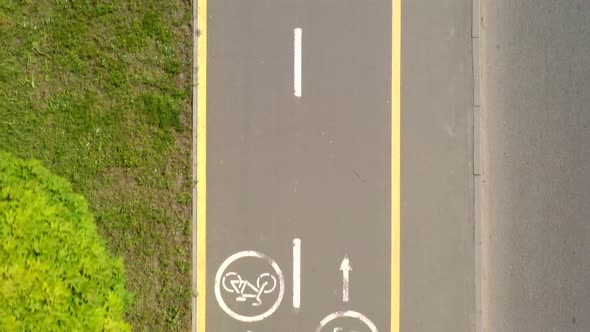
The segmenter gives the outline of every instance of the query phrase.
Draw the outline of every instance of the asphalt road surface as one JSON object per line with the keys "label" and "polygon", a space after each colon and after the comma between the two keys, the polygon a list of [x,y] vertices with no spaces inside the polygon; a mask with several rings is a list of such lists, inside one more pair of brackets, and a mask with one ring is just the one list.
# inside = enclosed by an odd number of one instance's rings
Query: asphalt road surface
{"label": "asphalt road surface", "polygon": [[590,331],[590,110],[590,1],[510,0],[482,1],[482,89],[485,136],[483,201],[485,246],[484,320],[486,332]]}
{"label": "asphalt road surface", "polygon": [[418,331],[474,331],[474,253],[473,188],[473,82],[471,38],[472,1],[438,0],[409,0],[402,3],[402,103],[401,208],[401,332]]}
{"label": "asphalt road surface", "polygon": [[[236,332],[317,331],[342,332],[389,331],[391,324],[391,275],[396,272],[391,263],[392,233],[392,184],[392,137],[396,136],[392,123],[392,2],[384,0],[264,0],[242,1],[217,0],[208,2],[207,89],[206,300],[196,309],[206,313],[199,330]],[[402,3],[401,90],[401,331],[472,331],[474,322],[473,152],[473,80],[471,50],[471,2],[415,0]],[[297,56],[297,28],[301,29],[301,79],[298,91]]]}

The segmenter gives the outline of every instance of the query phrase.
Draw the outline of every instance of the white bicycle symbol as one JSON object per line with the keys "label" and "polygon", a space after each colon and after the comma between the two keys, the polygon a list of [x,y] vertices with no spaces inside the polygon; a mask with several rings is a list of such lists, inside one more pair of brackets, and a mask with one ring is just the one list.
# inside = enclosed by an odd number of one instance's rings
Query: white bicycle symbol
{"label": "white bicycle symbol", "polygon": [[[284,295],[285,285],[284,277],[280,268],[276,262],[266,255],[256,251],[242,251],[234,254],[227,258],[220,266],[215,276],[214,288],[215,296],[220,307],[224,311],[231,317],[242,322],[253,322],[260,321],[268,317],[274,313],[280,305]],[[227,268],[234,263],[241,260],[246,260],[250,264],[254,263],[257,268],[261,268],[255,275],[259,275],[255,282],[246,281],[237,273]],[[225,297],[233,297],[231,301],[233,305],[229,306],[221,292],[225,293]],[[250,310],[245,310],[247,305],[235,306],[236,303],[246,304],[251,303]],[[272,302],[270,306],[262,305],[264,299],[265,305],[268,301]],[[264,267],[259,264],[263,263]]]}
{"label": "white bicycle symbol", "polygon": [[261,295],[271,293],[276,289],[277,281],[275,277],[269,273],[263,273],[256,279],[256,285],[247,280],[243,280],[239,274],[235,272],[227,272],[222,279],[222,287],[229,293],[233,293],[238,294],[236,298],[236,302],[246,302],[250,299],[252,299],[252,306],[259,306],[262,304]]}

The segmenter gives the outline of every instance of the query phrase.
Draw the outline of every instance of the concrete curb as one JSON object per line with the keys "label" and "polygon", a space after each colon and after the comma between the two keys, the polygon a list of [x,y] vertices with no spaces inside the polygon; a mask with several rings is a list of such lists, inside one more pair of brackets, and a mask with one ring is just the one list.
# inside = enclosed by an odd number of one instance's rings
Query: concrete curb
{"label": "concrete curb", "polygon": [[481,208],[482,180],[481,145],[481,82],[480,59],[480,24],[481,20],[480,5],[480,0],[472,0],[472,44],[473,66],[474,81],[473,82],[473,154],[474,196],[474,275],[475,280],[474,285],[474,332],[483,332],[483,286],[482,243],[482,213]]}
{"label": "concrete curb", "polygon": [[[474,88],[473,94],[474,100],[474,106],[480,106],[480,44],[480,37],[472,37],[472,50],[473,58]],[[472,0],[477,1],[479,0]]]}
{"label": "concrete curb", "polygon": [[474,175],[474,209],[475,221],[474,226],[475,242],[475,248],[474,252],[475,260],[475,271],[474,275],[475,281],[475,297],[474,295],[475,302],[474,306],[475,316],[475,332],[483,332],[483,296],[482,285],[483,281],[482,258],[482,240],[481,233],[482,235],[481,215],[481,200],[482,182],[481,175]]}
{"label": "concrete curb", "polygon": [[477,176],[482,175],[481,156],[481,106],[474,106],[473,109],[473,143],[474,144],[473,149],[473,174]]}

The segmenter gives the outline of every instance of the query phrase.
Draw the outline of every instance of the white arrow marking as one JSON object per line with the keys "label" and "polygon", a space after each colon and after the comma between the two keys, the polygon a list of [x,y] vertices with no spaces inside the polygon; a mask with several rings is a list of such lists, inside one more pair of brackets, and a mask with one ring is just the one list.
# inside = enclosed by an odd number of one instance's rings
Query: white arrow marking
{"label": "white arrow marking", "polygon": [[350,263],[348,258],[345,254],[345,256],[341,264],[340,269],[343,273],[343,302],[348,302],[349,300],[349,274],[352,269],[350,265]]}

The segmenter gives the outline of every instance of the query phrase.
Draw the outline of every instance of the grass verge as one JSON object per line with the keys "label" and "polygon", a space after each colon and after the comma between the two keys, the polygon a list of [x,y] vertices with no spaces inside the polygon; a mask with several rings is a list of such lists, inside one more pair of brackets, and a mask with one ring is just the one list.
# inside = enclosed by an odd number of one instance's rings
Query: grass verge
{"label": "grass verge", "polygon": [[190,2],[175,0],[112,1],[102,0],[0,0],[0,150],[7,150],[23,158],[39,159],[54,172],[70,180],[75,190],[86,197],[96,218],[100,233],[106,238],[113,253],[123,256],[128,274],[128,289],[134,293],[134,302],[127,318],[135,331],[186,331],[190,325],[190,218],[191,166],[190,57],[191,51]]}

